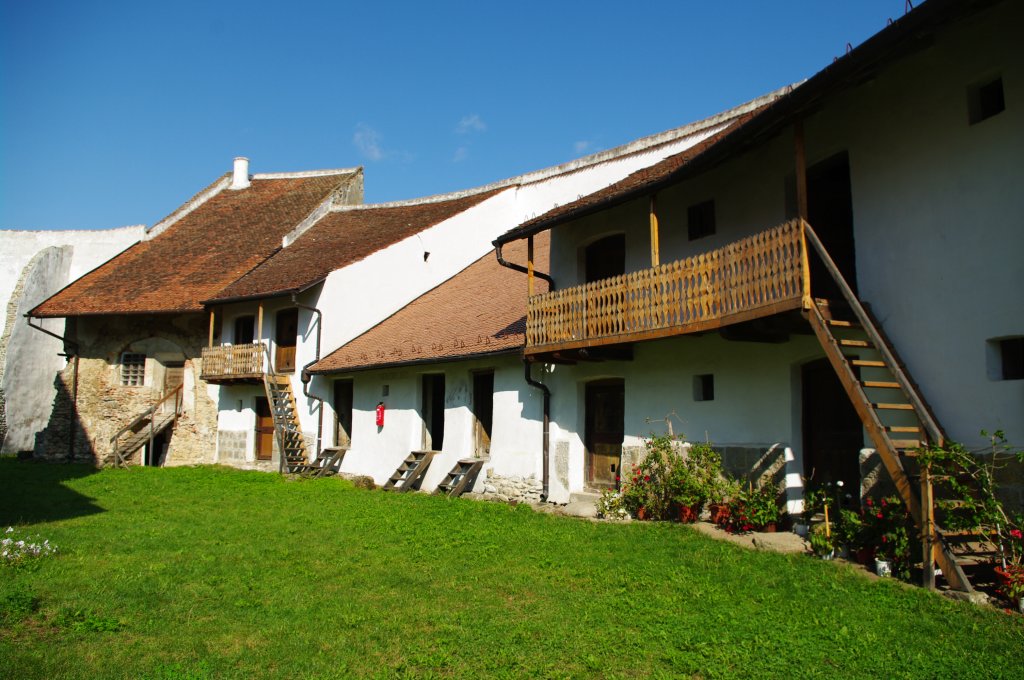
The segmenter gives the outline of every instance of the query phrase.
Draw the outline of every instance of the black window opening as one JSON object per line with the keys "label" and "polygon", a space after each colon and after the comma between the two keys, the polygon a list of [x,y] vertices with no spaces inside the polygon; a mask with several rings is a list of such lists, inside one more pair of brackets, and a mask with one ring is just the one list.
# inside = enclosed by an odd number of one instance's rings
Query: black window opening
{"label": "black window opening", "polygon": [[714,400],[715,391],[714,386],[714,378],[713,374],[702,374],[694,376],[693,385],[693,397],[695,401],[709,401]]}
{"label": "black window opening", "polygon": [[713,200],[708,200],[689,206],[687,213],[688,239],[692,241],[715,234],[716,230],[715,215],[715,206]]}
{"label": "black window opening", "polygon": [[968,102],[969,124],[974,125],[994,116],[1005,110],[1005,100],[1001,76],[978,85],[973,86],[968,89]]}
{"label": "black window opening", "polygon": [[995,380],[1024,380],[1024,336],[1013,337],[989,340],[990,349],[989,354],[989,376]]}
{"label": "black window opening", "polygon": [[585,248],[584,257],[584,282],[589,283],[619,276],[625,273],[625,234],[616,234],[601,239],[592,243]]}
{"label": "black window opening", "polygon": [[444,374],[427,374],[422,377],[422,416],[424,423],[424,429],[423,446],[424,450],[441,451],[443,447],[444,429],[444,422],[445,378]]}
{"label": "black window opening", "polygon": [[252,344],[255,339],[255,317],[250,315],[235,318],[234,327],[233,344]]}

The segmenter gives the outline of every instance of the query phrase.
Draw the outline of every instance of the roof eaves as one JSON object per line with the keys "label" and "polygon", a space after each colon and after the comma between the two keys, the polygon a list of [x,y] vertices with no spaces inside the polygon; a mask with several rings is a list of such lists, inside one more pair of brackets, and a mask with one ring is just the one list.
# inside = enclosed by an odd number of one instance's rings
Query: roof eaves
{"label": "roof eaves", "polygon": [[429,357],[404,361],[386,362],[353,367],[345,367],[334,369],[315,369],[316,363],[309,369],[309,373],[319,375],[365,372],[371,370],[432,364],[445,363],[519,353],[524,348],[520,345],[491,351],[438,357]]}

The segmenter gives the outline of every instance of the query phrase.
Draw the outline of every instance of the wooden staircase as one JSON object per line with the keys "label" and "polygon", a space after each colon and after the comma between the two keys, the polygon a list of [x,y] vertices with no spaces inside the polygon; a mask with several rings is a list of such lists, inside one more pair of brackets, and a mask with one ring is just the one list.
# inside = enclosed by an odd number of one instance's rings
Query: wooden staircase
{"label": "wooden staircase", "polygon": [[449,497],[458,497],[468,488],[472,488],[483,465],[484,460],[476,458],[459,460],[442,482],[435,488],[434,494],[443,494]]}
{"label": "wooden staircase", "polygon": [[131,456],[145,445],[152,444],[156,436],[175,425],[182,411],[182,386],[179,385],[165,393],[152,405],[115,434],[110,440],[112,454],[108,461],[119,467],[126,466]]}
{"label": "wooden staircase", "polygon": [[412,451],[382,488],[386,490],[399,491],[408,491],[418,486],[436,452],[432,451]]}
{"label": "wooden staircase", "polygon": [[879,328],[849,287],[811,227],[804,223],[806,240],[815,248],[846,298],[837,304],[805,296],[804,307],[812,328],[877,450],[901,497],[921,532],[926,557],[923,561],[926,583],[934,584],[934,564],[938,564],[949,586],[970,593],[973,589],[943,531],[934,521],[934,503],[929,482],[915,475],[914,451],[922,446],[944,444],[944,435],[921,396]]}
{"label": "wooden staircase", "polygon": [[296,404],[290,381],[287,376],[268,372],[264,374],[264,385],[274,423],[275,433],[279,448],[281,464],[280,468],[282,473],[301,473],[311,468],[298,417]]}

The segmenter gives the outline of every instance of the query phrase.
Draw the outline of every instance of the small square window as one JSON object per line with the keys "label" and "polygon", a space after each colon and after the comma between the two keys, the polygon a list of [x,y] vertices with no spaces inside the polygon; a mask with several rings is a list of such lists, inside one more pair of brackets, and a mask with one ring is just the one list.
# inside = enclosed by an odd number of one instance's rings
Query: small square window
{"label": "small square window", "polygon": [[694,375],[693,386],[693,397],[695,401],[709,401],[714,400],[714,378],[713,374]]}
{"label": "small square window", "polygon": [[710,200],[692,205],[688,208],[688,237],[691,241],[714,234],[716,229],[715,220],[715,209],[713,200]]}
{"label": "small square window", "polygon": [[144,384],[146,355],[142,353],[124,352],[121,357],[121,386],[141,386]]}
{"label": "small square window", "polygon": [[973,125],[983,121],[1005,110],[1005,101],[1002,80],[1000,77],[968,89],[968,101],[969,123]]}

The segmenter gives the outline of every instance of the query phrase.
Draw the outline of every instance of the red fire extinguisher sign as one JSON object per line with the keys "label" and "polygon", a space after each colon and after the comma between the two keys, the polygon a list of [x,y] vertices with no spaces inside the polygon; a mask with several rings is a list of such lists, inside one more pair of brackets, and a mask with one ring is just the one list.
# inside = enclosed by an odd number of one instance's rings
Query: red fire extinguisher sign
{"label": "red fire extinguisher sign", "polygon": [[384,423],[384,417],[385,407],[383,402],[379,402],[376,408],[376,427],[383,427]]}

